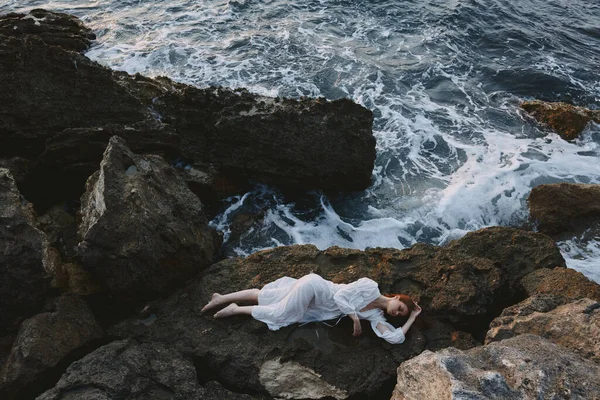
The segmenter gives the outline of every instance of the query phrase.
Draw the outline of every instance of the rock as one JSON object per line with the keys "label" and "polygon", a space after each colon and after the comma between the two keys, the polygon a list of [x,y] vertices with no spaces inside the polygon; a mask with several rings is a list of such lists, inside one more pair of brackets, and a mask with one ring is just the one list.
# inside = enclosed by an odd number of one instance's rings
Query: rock
{"label": "rock", "polygon": [[64,205],[55,205],[47,210],[45,213],[37,218],[37,222],[38,226],[47,236],[49,243],[55,247],[59,245],[65,231],[77,226],[76,225],[75,217],[70,213],[69,213]]}
{"label": "rock", "polygon": [[13,157],[11,158],[0,158],[0,168],[4,168],[8,169],[11,173],[17,184],[20,185],[25,182],[30,178],[31,172],[37,167],[37,162],[35,161],[19,157]]}
{"label": "rock", "polygon": [[217,400],[230,398],[249,399],[250,396],[232,393],[213,383],[204,388],[199,384],[196,371],[192,362],[179,354],[176,350],[164,345],[153,343],[139,343],[134,340],[121,340],[105,345],[69,366],[54,388],[49,390],[38,397],[37,400],[106,399],[153,399],[164,398],[185,400],[186,399],[196,399]]}
{"label": "rock", "polygon": [[218,253],[221,238],[218,233],[208,226],[202,205],[198,199],[187,187],[176,171],[157,155],[136,155],[128,149],[123,139],[116,136],[111,138],[98,172],[91,176],[87,184],[87,190],[81,200],[81,222],[79,228],[81,240],[77,248],[83,268],[100,282],[108,293],[126,302],[136,303],[170,291],[213,263]]}
{"label": "rock", "polygon": [[[521,277],[537,268],[546,268],[565,264],[552,240],[544,235],[508,228],[489,228],[468,235],[444,248],[420,244],[404,250],[378,248],[362,251],[335,247],[322,251],[311,245],[280,247],[254,254],[248,257],[227,259],[215,264],[184,289],[163,300],[157,300],[151,304],[155,318],[151,321],[132,318],[116,325],[108,331],[118,338],[135,337],[145,341],[173,344],[184,355],[192,358],[226,387],[242,392],[278,396],[288,392],[290,398],[302,399],[309,393],[293,391],[310,379],[319,396],[375,398],[389,396],[392,390],[397,365],[427,349],[438,349],[455,345],[468,348],[476,344],[469,332],[482,339],[492,318],[499,315],[501,309],[522,300]],[[363,325],[363,335],[358,338],[352,336],[352,324],[347,317],[332,328],[318,322],[301,326],[293,325],[271,333],[264,324],[247,317],[234,317],[220,321],[198,313],[213,292],[224,293],[261,286],[282,276],[299,277],[313,271],[335,282],[350,282],[364,276],[377,280],[383,293],[409,293],[418,298],[425,311],[402,345],[391,345],[376,337],[367,324]],[[289,374],[290,378],[284,386],[268,372],[280,364],[284,371],[304,371]],[[499,261],[484,258],[486,251]],[[392,322],[400,326],[402,320]]]}
{"label": "rock", "polygon": [[591,399],[600,397],[600,384],[597,378],[600,374],[600,366],[546,340],[534,335],[523,335],[466,351],[450,348],[435,352],[426,351],[411,360],[402,363],[398,369],[397,383],[391,400],[452,399],[513,399],[517,400],[550,399]]}
{"label": "rock", "polygon": [[47,271],[52,269],[49,259],[47,237],[34,225],[34,215],[29,204],[24,204],[21,199],[14,180],[9,171],[5,169],[0,169],[0,307],[0,335],[16,331],[18,320],[23,317],[27,317],[35,313],[43,306],[45,298],[50,292],[50,280]]}
{"label": "rock", "polygon": [[76,296],[66,295],[53,300],[47,310],[23,322],[11,350],[9,357],[0,370],[0,395],[3,399],[28,397],[25,393],[34,394],[39,389],[38,382],[61,362],[73,361],[74,353],[77,349],[83,351],[85,346],[89,346],[91,342],[102,337],[103,332],[85,302]]}
{"label": "rock", "polygon": [[550,294],[562,297],[568,300],[584,298],[589,298],[600,302],[600,285],[590,280],[581,273],[568,268],[555,268],[553,269],[541,269],[531,272],[522,279],[521,283],[528,296],[533,296],[536,294]]}
{"label": "rock", "polygon": [[528,201],[531,218],[536,224],[540,232],[551,235],[569,232],[579,233],[600,220],[600,185],[585,184],[560,183],[540,185],[533,188],[529,197]]}
{"label": "rock", "polygon": [[560,306],[559,298],[549,295],[537,295],[504,310],[501,316],[492,321],[490,328],[486,336],[486,343],[498,341],[523,334],[528,333],[540,336],[554,343],[570,349],[581,356],[600,364],[600,303],[590,299],[582,299]]}
{"label": "rock", "polygon": [[329,102],[324,99],[276,99],[255,95],[243,90],[233,91],[221,88],[199,89],[179,84],[173,84],[174,90],[158,98],[153,104],[167,123],[173,124],[182,136],[182,153],[184,157],[214,164],[219,170],[229,172],[234,177],[251,178],[260,182],[281,185],[290,188],[320,188],[328,190],[361,190],[370,186],[372,170],[375,158],[375,140],[371,131],[373,116],[370,111],[346,99]]}
{"label": "rock", "polygon": [[539,122],[548,126],[554,130],[565,140],[575,140],[579,135],[591,121],[600,123],[600,110],[591,110],[581,107],[574,106],[570,104],[559,102],[554,103],[537,100],[526,101],[521,104],[521,107]]}
{"label": "rock", "polygon": [[66,14],[47,11],[43,9],[35,9],[30,11],[28,15],[14,13],[8,14],[0,18],[0,35],[22,37],[34,35],[42,39],[47,45],[63,47],[63,49],[78,52],[82,52],[88,49],[96,38],[95,34],[88,28],[83,25],[79,19],[73,16]]}
{"label": "rock", "polygon": [[[361,190],[369,186],[375,158],[375,141],[372,131],[373,116],[370,111],[348,100],[327,101],[323,99],[276,99],[252,94],[245,90],[214,88],[201,89],[173,82],[164,76],[154,79],[110,70],[75,52],[89,46],[90,32],[74,17],[42,10],[34,10],[29,15],[11,14],[0,17],[0,84],[4,89],[0,95],[0,158],[9,160],[17,157],[40,162],[30,166],[21,174],[27,177],[21,186],[24,194],[42,210],[60,200],[76,198],[91,170],[96,168],[109,137],[116,134],[125,138],[134,151],[184,159],[186,163],[215,165],[220,178],[214,187],[238,190],[250,181],[270,183],[294,189]],[[50,193],[63,193],[62,197],[46,198]]]}

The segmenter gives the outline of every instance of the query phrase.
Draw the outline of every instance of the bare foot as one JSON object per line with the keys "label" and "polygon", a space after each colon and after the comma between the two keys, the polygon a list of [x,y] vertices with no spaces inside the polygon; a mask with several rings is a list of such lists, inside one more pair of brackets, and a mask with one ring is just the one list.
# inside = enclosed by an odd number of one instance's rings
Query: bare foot
{"label": "bare foot", "polygon": [[223,304],[223,299],[222,301],[223,296],[218,293],[214,293],[212,296],[211,301],[202,308],[201,313],[203,313],[211,309]]}
{"label": "bare foot", "polygon": [[225,318],[234,315],[236,310],[238,309],[238,305],[234,303],[232,303],[223,309],[214,314],[214,318]]}

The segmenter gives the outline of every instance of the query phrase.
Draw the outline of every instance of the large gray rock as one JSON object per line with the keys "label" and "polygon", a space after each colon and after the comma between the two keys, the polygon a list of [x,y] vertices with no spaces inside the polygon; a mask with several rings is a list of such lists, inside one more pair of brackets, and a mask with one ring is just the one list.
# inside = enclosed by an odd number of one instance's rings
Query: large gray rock
{"label": "large gray rock", "polygon": [[79,233],[81,238],[78,251],[83,267],[99,280],[107,292],[119,298],[135,302],[165,293],[184,282],[213,263],[218,253],[221,240],[220,235],[208,226],[202,205],[175,170],[159,157],[151,155],[136,155],[128,149],[123,139],[116,136],[111,138],[98,172],[91,176],[87,184],[87,189],[82,199]]}
{"label": "large gray rock", "polygon": [[52,268],[48,256],[48,243],[45,234],[36,228],[34,224],[34,215],[30,206],[22,201],[13,178],[8,170],[0,168],[0,335],[6,332],[15,331],[18,327],[17,323],[20,318],[32,315],[42,307],[45,299],[50,290],[50,280],[48,273]]}
{"label": "large gray rock", "polygon": [[582,299],[562,305],[561,298],[549,295],[539,295],[530,298],[518,304],[505,309],[499,318],[493,319],[486,337],[486,343],[494,342],[527,333],[538,335],[554,343],[570,349],[581,356],[600,364],[600,303],[590,299]]}
{"label": "large gray rock", "polygon": [[[186,288],[165,299],[150,303],[152,315],[146,319],[131,318],[111,328],[108,333],[121,338],[136,337],[146,341],[170,343],[186,356],[193,357],[207,370],[213,371],[216,380],[239,391],[299,399],[310,398],[374,398],[391,394],[397,365],[427,349],[438,349],[450,346],[472,347],[475,343],[465,330],[482,337],[487,330],[490,315],[507,305],[522,300],[521,277],[537,268],[547,268],[564,263],[553,241],[544,235],[507,228],[491,228],[470,234],[444,248],[419,244],[407,250],[385,249],[354,250],[333,247],[322,252],[312,245],[281,247],[254,254],[248,257],[223,260],[210,268]],[[402,345],[391,345],[376,337],[365,322],[362,337],[352,337],[352,322],[346,318],[333,328],[320,323],[287,327],[273,333],[263,324],[248,317],[236,317],[217,321],[209,315],[200,315],[200,310],[214,292],[225,293],[264,285],[282,276],[299,277],[313,271],[335,282],[350,282],[364,276],[378,281],[382,293],[409,293],[419,299],[424,311]],[[275,371],[281,371],[287,378],[282,380]]]}
{"label": "large gray rock", "polygon": [[507,400],[568,399],[593,399],[600,398],[600,366],[579,356],[567,349],[534,335],[523,335],[466,351],[450,348],[435,352],[425,351],[421,355],[401,364],[398,369],[397,383],[391,400],[454,399],[458,400],[469,399],[476,400],[499,399]]}
{"label": "large gray rock", "polygon": [[54,388],[49,390],[38,397],[37,400],[64,400],[87,399],[93,400],[134,399],[203,399],[207,400],[250,399],[247,395],[231,393],[213,382],[203,387],[199,384],[197,374],[192,361],[183,357],[176,351],[168,346],[152,343],[139,343],[132,339],[113,342],[98,349],[71,365],[63,375]]}
{"label": "large gray rock", "polygon": [[73,357],[75,351],[83,348],[95,340],[101,338],[103,333],[87,305],[80,297],[65,295],[54,300],[49,304],[46,311],[23,322],[15,340],[7,360],[0,369],[0,397],[4,399],[24,397],[26,393],[31,394],[36,388],[36,381],[44,378],[44,374],[62,362],[69,361],[69,357]]}

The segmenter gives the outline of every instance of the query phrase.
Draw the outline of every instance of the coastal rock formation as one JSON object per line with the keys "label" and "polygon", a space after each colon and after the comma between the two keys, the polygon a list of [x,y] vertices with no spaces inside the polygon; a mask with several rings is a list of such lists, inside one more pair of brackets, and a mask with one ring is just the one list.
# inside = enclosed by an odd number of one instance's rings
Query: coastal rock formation
{"label": "coastal rock formation", "polygon": [[250,396],[232,393],[215,383],[211,383],[203,387],[199,383],[197,373],[192,362],[167,346],[150,343],[139,343],[134,340],[124,340],[113,342],[96,350],[70,366],[53,389],[47,391],[37,398],[38,400],[81,399],[161,399],[165,398],[176,399],[230,400],[236,399],[249,400]]}
{"label": "coastal rock formation", "polygon": [[566,300],[574,300],[584,298],[600,301],[600,285],[590,280],[581,273],[569,268],[555,268],[553,269],[541,269],[534,271],[527,275],[521,280],[521,284],[528,296],[533,296],[537,294],[550,294],[564,298]]}
{"label": "coastal rock formation", "polygon": [[42,9],[35,9],[30,11],[28,15],[13,13],[8,14],[0,18],[0,35],[19,37],[25,37],[29,35],[34,35],[40,38],[49,46],[58,46],[64,49],[77,52],[82,52],[88,49],[96,36],[89,28],[85,27],[77,17],[66,14],[52,12]]}
{"label": "coastal rock formation", "polygon": [[573,399],[592,399],[600,397],[600,384],[597,378],[600,374],[600,366],[546,340],[534,335],[523,335],[466,351],[450,348],[435,352],[426,351],[411,360],[402,363],[398,369],[397,381],[392,400],[450,399],[487,399],[526,400],[558,398]]}
{"label": "coastal rock formation", "polygon": [[516,305],[505,309],[501,315],[492,322],[486,337],[486,343],[498,341],[523,334],[528,333],[540,336],[554,343],[570,349],[581,356],[600,364],[600,302],[588,299],[582,299],[563,305],[557,304],[557,298],[549,295],[539,295],[530,298]]}
{"label": "coastal rock formation", "polygon": [[588,228],[595,222],[600,221],[600,185],[588,184],[559,183],[540,185],[533,188],[528,200],[531,218],[537,225],[540,232],[551,235],[556,235],[561,233],[570,232],[578,233]]}
{"label": "coastal rock formation", "polygon": [[[186,288],[165,299],[150,303],[151,316],[145,319],[132,318],[109,329],[111,335],[123,338],[135,337],[148,342],[171,343],[183,354],[192,358],[222,384],[241,392],[274,395],[281,392],[291,393],[287,388],[267,378],[275,363],[280,363],[284,369],[294,371],[303,366],[303,374],[288,374],[298,380],[287,384],[294,387],[310,377],[319,381],[320,392],[336,398],[357,396],[378,397],[391,392],[397,365],[427,349],[438,349],[450,346],[472,347],[475,343],[465,330],[483,338],[490,320],[505,306],[522,300],[521,277],[538,268],[551,268],[565,263],[551,239],[543,235],[509,228],[488,228],[468,235],[444,248],[420,244],[405,250],[384,249],[354,250],[335,247],[322,251],[311,245],[281,247],[257,253],[245,258],[228,259],[215,264]],[[364,276],[377,280],[383,293],[409,293],[419,300],[425,311],[402,346],[391,345],[376,337],[365,324],[362,337],[352,337],[352,322],[344,318],[333,328],[317,322],[302,326],[294,325],[271,333],[264,324],[247,317],[236,317],[216,321],[209,315],[200,315],[200,310],[214,292],[225,293],[253,287],[259,287],[282,276],[299,277],[313,271],[335,282],[350,282]],[[303,393],[291,398],[305,398]]]}
{"label": "coastal rock formation", "polygon": [[548,126],[554,130],[565,140],[575,140],[591,121],[600,123],[600,110],[591,110],[581,107],[574,106],[570,104],[559,102],[554,103],[537,100],[526,101],[521,104],[521,108],[531,115],[539,122]]}
{"label": "coastal rock formation", "polygon": [[0,168],[0,306],[0,335],[9,332],[14,332],[18,327],[17,323],[20,318],[27,317],[38,311],[43,306],[45,298],[50,294],[50,279],[47,273],[51,268],[48,252],[48,243],[45,234],[34,226],[34,215],[30,205],[23,202],[11,173],[6,169]]}
{"label": "coastal rock formation", "polygon": [[65,295],[50,302],[46,311],[23,322],[11,349],[9,357],[0,369],[0,397],[4,399],[17,398],[24,398],[35,393],[36,381],[43,379],[45,373],[62,362],[74,360],[76,356],[73,352],[84,347],[102,336],[103,332],[85,302],[76,296]]}
{"label": "coastal rock formation", "polygon": [[220,245],[220,235],[213,229],[208,227],[202,204],[188,188],[178,173],[161,158],[153,155],[137,155],[130,151],[122,138],[116,136],[111,138],[98,171],[88,179],[86,192],[82,198],[79,232],[81,239],[78,248],[82,266],[101,282],[107,292],[121,299],[135,302],[168,292],[214,262]]}
{"label": "coastal rock formation", "polygon": [[[369,186],[375,158],[375,141],[372,131],[373,116],[370,111],[348,100],[303,99],[297,100],[264,97],[239,89],[210,88],[202,89],[174,82],[164,77],[153,79],[110,70],[76,52],[87,48],[93,35],[75,17],[35,9],[29,14],[11,14],[0,17],[0,84],[4,89],[0,94],[0,160],[14,160],[16,156],[31,162],[9,163],[19,167],[20,187],[28,199],[40,208],[80,194],[86,177],[95,169],[110,136],[119,135],[126,139],[134,151],[163,155],[171,161],[181,159],[190,164],[198,163],[211,164],[230,182],[258,181],[296,189],[361,190]],[[0,161],[0,165],[8,165],[9,161]]]}

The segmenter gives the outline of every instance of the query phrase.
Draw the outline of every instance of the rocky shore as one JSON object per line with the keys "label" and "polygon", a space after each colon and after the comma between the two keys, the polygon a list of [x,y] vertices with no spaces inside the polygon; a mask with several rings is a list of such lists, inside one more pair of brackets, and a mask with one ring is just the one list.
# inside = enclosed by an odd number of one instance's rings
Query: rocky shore
{"label": "rocky shore", "polygon": [[[243,257],[220,259],[221,235],[207,224],[217,201],[260,181],[289,190],[355,191],[369,187],[375,154],[371,112],[348,100],[266,98],[245,91],[220,88],[198,89],[162,77],[154,79],[110,70],[83,56],[95,37],[76,17],[36,9],[28,15],[10,14],[0,18],[0,130],[0,398],[5,399],[302,399],[557,398],[600,398],[600,286],[567,267],[555,243],[556,236],[595,225],[600,211],[598,188],[593,185],[543,185],[533,189],[529,201],[534,231],[495,226],[470,233],[442,247],[420,244],[404,250],[377,248],[363,251],[334,247],[322,251],[311,245],[282,246]],[[199,312],[213,292],[227,292],[261,286],[282,276],[300,277],[312,271],[341,284],[366,276],[378,282],[382,293],[406,293],[418,300],[424,311],[402,345],[391,345],[368,332],[353,338],[351,322],[345,319],[332,328],[320,323],[293,325],[272,333],[260,322],[240,316],[221,321]]]}

